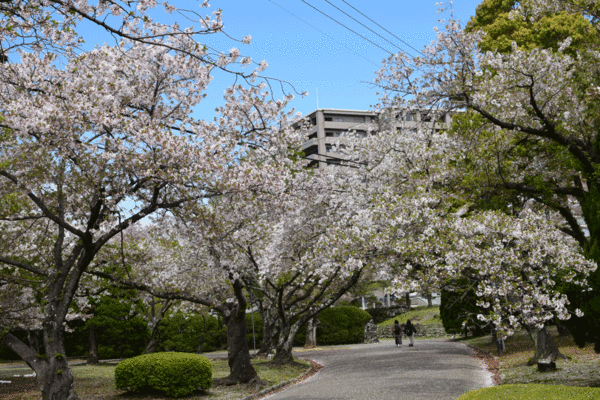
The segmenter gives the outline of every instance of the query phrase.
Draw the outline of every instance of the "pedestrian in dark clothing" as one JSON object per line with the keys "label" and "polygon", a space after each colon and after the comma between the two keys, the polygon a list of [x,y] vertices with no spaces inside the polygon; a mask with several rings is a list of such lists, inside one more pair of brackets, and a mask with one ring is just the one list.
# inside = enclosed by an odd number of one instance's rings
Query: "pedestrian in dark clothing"
{"label": "pedestrian in dark clothing", "polygon": [[403,331],[401,326],[399,324],[398,320],[394,320],[393,331],[393,335],[395,339],[395,343],[398,348],[402,343],[402,335]]}
{"label": "pedestrian in dark clothing", "polygon": [[409,319],[407,322],[404,328],[404,332],[407,336],[408,337],[410,342],[409,347],[413,347],[414,345],[414,334],[417,332],[416,329]]}

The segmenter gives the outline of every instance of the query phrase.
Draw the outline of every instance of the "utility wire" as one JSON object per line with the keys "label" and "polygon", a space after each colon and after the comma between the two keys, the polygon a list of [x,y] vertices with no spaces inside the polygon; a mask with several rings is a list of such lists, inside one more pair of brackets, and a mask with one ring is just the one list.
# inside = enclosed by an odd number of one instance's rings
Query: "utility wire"
{"label": "utility wire", "polygon": [[297,16],[274,1],[272,0],[268,0],[277,6],[293,16],[306,24],[329,38],[335,42],[339,44],[356,55],[360,57],[379,68],[381,66],[380,65],[368,59],[362,55],[345,45],[326,33],[317,28],[303,19]]}
{"label": "utility wire", "polygon": [[408,46],[415,51],[420,54],[423,54],[418,50],[403,40],[392,33],[364,14],[351,5],[346,1],[342,0],[343,4],[344,3],[356,11],[369,20],[389,34],[406,45]]}
{"label": "utility wire", "polygon": [[310,4],[304,0],[300,0],[304,3],[335,22],[350,31],[379,48],[388,53],[392,55],[394,54],[394,53],[386,49],[367,38],[348,27],[320,10]]}
{"label": "utility wire", "polygon": [[[326,2],[338,10],[370,31],[401,51],[405,51],[404,49],[398,46],[381,35],[361,22],[344,11],[329,1],[325,0]],[[405,42],[404,42],[400,39],[402,42],[406,44]]]}

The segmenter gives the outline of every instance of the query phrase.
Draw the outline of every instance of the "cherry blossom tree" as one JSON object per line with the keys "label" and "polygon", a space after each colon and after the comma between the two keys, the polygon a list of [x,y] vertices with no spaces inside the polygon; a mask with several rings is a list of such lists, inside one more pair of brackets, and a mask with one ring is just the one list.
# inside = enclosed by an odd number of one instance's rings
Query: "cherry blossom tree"
{"label": "cherry blossom tree", "polygon": [[[224,193],[245,191],[287,176],[285,162],[289,146],[296,140],[290,125],[293,114],[283,112],[289,98],[276,102],[266,88],[267,84],[258,77],[266,63],[243,72],[253,61],[241,57],[238,49],[220,53],[198,42],[199,35],[222,31],[221,12],[217,10],[212,17],[196,17],[198,28],[186,28],[154,22],[147,12],[156,2],[103,2],[91,5],[84,1],[12,1],[0,3],[3,11],[0,26],[4,62],[0,67],[1,102],[0,193],[2,200],[1,228],[4,240],[0,248],[3,282],[21,287],[20,304],[40,304],[31,309],[42,329],[46,355],[41,355],[9,333],[1,335],[4,343],[13,350],[36,372],[43,398],[77,399],[63,344],[63,326],[72,309],[81,278],[103,247],[131,226],[157,211],[197,204]],[[247,80],[249,85],[234,84],[225,90],[225,103],[211,122],[194,117],[194,108],[201,100],[215,70],[224,70]],[[77,35],[78,22],[84,19],[100,26],[116,38],[115,43],[86,51],[77,48],[85,38]],[[13,326],[3,319],[3,331]],[[21,305],[9,298],[15,311]],[[165,11],[177,11],[164,2]]]}
{"label": "cherry blossom tree", "polygon": [[[423,127],[416,132],[384,131],[356,143],[359,161],[364,163],[362,185],[354,184],[353,188],[372,195],[363,211],[374,229],[368,239],[376,250],[378,269],[393,280],[399,293],[437,289],[451,289],[456,280],[465,279],[472,284],[479,299],[478,305],[491,310],[478,318],[509,334],[523,326],[536,330],[539,337],[547,337],[546,321],[555,318],[568,321],[572,314],[581,315],[581,310],[568,310],[569,298],[559,290],[559,284],[567,282],[584,291],[590,289],[586,278],[596,270],[596,263],[586,258],[575,240],[555,226],[557,215],[533,201],[518,215],[510,215],[497,211],[485,211],[471,206],[468,194],[453,187],[464,171],[456,166],[470,151],[463,138]],[[546,340],[538,340],[537,359],[557,355]]]}
{"label": "cherry blossom tree", "polygon": [[[532,25],[549,12],[579,14],[591,23],[590,40],[580,40],[574,49],[569,48],[573,38],[567,37],[555,43],[540,42],[541,47],[529,47],[515,42],[509,51],[500,51],[490,46],[489,36],[495,34],[481,29],[464,29],[457,20],[449,20],[444,31],[439,31],[437,42],[413,59],[401,53],[389,58],[378,75],[377,82],[384,90],[382,106],[415,106],[424,108],[461,109],[466,111],[466,116],[457,116],[452,134],[462,139],[465,152],[455,160],[466,173],[457,186],[469,189],[474,196],[484,196],[480,204],[499,198],[506,209],[522,206],[532,200],[552,211],[556,226],[575,240],[581,253],[598,262],[598,205],[596,133],[598,102],[597,92],[598,64],[593,37],[597,24],[596,15],[598,2],[592,1],[579,2],[535,0],[515,3],[509,18],[522,18]],[[588,270],[590,290],[581,290],[581,286],[568,284],[560,288],[569,297],[571,314],[580,309],[583,313],[568,321],[577,342],[582,345],[585,341],[596,342],[596,350],[600,351],[600,337],[597,323],[598,287],[598,271]],[[489,51],[481,51],[483,43]]]}

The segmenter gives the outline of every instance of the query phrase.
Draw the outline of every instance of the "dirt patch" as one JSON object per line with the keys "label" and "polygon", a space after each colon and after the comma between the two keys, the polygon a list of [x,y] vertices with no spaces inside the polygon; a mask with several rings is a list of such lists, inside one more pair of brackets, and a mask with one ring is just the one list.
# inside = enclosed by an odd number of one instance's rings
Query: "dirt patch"
{"label": "dirt patch", "polygon": [[28,377],[13,377],[11,378],[3,378],[2,381],[10,381],[10,384],[0,383],[0,396],[9,394],[22,393],[30,391],[39,391],[36,378]]}
{"label": "dirt patch", "polygon": [[467,344],[475,353],[475,357],[484,362],[486,366],[488,371],[492,374],[492,378],[495,385],[501,384],[501,379],[500,364],[498,358],[492,354],[486,351],[476,347]]}

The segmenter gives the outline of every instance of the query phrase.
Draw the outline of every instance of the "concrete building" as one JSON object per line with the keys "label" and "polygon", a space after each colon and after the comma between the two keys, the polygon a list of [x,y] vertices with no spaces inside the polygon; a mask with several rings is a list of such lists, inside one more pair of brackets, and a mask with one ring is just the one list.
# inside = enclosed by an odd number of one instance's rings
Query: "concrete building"
{"label": "concrete building", "polygon": [[[304,120],[309,123],[308,140],[303,144],[302,149],[309,160],[311,160],[310,167],[323,168],[329,164],[338,164],[346,158],[343,154],[336,152],[336,144],[344,140],[339,138],[349,131],[356,131],[357,137],[366,137],[369,126],[375,127],[375,131],[392,127],[406,133],[416,132],[419,127],[438,130],[448,128],[451,121],[451,113],[444,113],[410,109],[402,110],[392,110],[387,116],[382,118],[375,111],[333,109],[318,109],[307,115]],[[342,142],[337,149],[344,147]]]}

